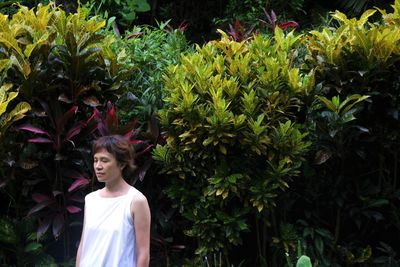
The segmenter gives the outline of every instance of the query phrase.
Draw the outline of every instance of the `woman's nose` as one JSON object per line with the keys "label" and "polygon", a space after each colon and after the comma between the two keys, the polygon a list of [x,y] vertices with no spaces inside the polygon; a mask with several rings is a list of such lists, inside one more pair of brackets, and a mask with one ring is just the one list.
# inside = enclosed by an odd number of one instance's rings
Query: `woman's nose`
{"label": "woman's nose", "polygon": [[96,162],[95,164],[95,168],[98,169],[100,169],[102,167],[100,162]]}

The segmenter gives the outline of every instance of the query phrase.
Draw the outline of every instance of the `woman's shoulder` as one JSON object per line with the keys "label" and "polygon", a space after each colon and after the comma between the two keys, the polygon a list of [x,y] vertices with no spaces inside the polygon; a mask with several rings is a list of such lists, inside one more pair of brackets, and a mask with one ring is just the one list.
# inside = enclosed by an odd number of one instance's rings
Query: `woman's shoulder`
{"label": "woman's shoulder", "polygon": [[148,204],[148,202],[146,197],[144,194],[134,187],[131,187],[131,191],[130,189],[131,195],[131,207],[133,208],[143,206],[147,206]]}
{"label": "woman's shoulder", "polygon": [[98,196],[98,192],[100,189],[97,190],[89,193],[85,196],[85,201],[89,199],[97,198],[95,197]]}
{"label": "woman's shoulder", "polygon": [[147,202],[147,199],[145,195],[137,189],[135,187],[131,186],[130,190],[132,198],[134,199],[132,200],[142,201],[146,200]]}
{"label": "woman's shoulder", "polygon": [[136,189],[137,188],[132,187],[130,191],[132,194],[130,210],[131,210],[132,218],[133,218],[137,217],[134,215],[138,215],[141,216],[149,213],[149,205],[146,197],[143,193]]}

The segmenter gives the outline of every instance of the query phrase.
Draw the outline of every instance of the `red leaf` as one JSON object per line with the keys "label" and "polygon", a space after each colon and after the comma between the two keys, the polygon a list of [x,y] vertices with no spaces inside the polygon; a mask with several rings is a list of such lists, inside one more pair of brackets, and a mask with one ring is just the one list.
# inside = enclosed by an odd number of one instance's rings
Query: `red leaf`
{"label": "red leaf", "polygon": [[134,145],[144,142],[145,141],[136,139],[134,140],[129,140],[130,143]]}
{"label": "red leaf", "polygon": [[128,131],[128,132],[124,134],[124,137],[128,140],[130,141],[130,138],[134,135],[134,131]]}
{"label": "red leaf", "polygon": [[110,101],[108,101],[107,106],[107,123],[108,129],[110,132],[110,128],[113,127],[117,127],[119,123],[115,107]]}
{"label": "red leaf", "polygon": [[69,205],[71,206],[67,206],[66,208],[69,213],[74,214],[72,213],[77,213],[81,211],[81,208],[75,206]]}
{"label": "red leaf", "polygon": [[96,120],[99,116],[99,111],[95,108],[94,107],[93,111],[92,115],[91,115],[85,123],[86,123],[86,125],[90,124],[93,120]]}
{"label": "red leaf", "polygon": [[101,113],[95,108],[94,109],[92,117],[97,121],[97,128],[101,136],[104,136],[108,134],[108,130],[103,117]]}
{"label": "red leaf", "polygon": [[96,120],[100,120],[101,119],[101,115],[97,108],[95,108],[93,109],[93,113],[92,115],[89,119],[88,121],[90,121],[94,119]]}
{"label": "red leaf", "polygon": [[43,194],[38,193],[34,193],[32,194],[32,198],[36,203],[40,203],[47,200],[47,201],[52,199],[48,196]]}
{"label": "red leaf", "polygon": [[178,30],[183,33],[186,29],[188,25],[188,24],[185,20],[181,22],[178,27]]}
{"label": "red leaf", "polygon": [[68,192],[72,192],[74,190],[84,186],[88,184],[89,184],[89,180],[85,178],[80,178],[78,179],[72,183],[72,185],[68,188]]}
{"label": "red leaf", "polygon": [[297,27],[300,25],[297,22],[293,21],[288,21],[286,22],[282,22],[278,23],[278,26],[282,29],[284,30],[290,27]]}

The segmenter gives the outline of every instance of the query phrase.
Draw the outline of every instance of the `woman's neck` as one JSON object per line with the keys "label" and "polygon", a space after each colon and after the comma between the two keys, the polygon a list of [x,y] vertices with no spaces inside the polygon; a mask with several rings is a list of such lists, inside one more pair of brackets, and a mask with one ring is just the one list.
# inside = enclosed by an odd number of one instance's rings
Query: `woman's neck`
{"label": "woman's neck", "polygon": [[129,190],[130,186],[125,180],[121,178],[121,179],[114,182],[111,182],[105,183],[105,187],[103,189],[104,195],[107,196],[117,196],[126,194]]}

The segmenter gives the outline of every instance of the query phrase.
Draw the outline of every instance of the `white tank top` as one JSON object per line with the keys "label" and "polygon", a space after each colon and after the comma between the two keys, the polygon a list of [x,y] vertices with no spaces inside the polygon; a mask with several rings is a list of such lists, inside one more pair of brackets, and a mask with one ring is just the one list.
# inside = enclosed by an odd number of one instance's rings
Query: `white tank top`
{"label": "white tank top", "polygon": [[136,267],[136,262],[135,233],[133,221],[130,208],[133,197],[138,191],[131,187],[126,195],[110,198],[101,197],[98,190],[89,194],[85,198],[85,223],[83,235],[82,253],[80,259],[80,267]]}

